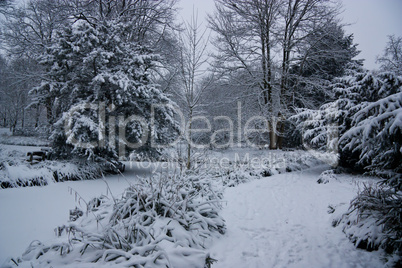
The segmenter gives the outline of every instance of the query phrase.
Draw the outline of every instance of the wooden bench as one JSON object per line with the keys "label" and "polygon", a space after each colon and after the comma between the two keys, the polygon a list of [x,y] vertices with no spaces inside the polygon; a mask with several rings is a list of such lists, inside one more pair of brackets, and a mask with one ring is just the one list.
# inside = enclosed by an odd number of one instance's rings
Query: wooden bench
{"label": "wooden bench", "polygon": [[40,162],[40,161],[44,161],[49,158],[48,157],[50,153],[50,149],[46,148],[41,148],[41,151],[37,151],[29,152],[27,153],[28,161],[28,162],[33,163],[33,161]]}

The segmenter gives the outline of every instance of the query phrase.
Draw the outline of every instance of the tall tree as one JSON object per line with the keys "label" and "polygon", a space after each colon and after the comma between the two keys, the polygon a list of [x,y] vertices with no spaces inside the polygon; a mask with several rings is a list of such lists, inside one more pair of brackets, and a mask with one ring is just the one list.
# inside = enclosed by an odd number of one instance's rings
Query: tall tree
{"label": "tall tree", "polygon": [[30,71],[36,64],[30,60],[24,58],[14,59],[6,61],[6,60],[0,57],[0,89],[1,99],[0,97],[2,122],[6,126],[10,127],[10,130],[14,133],[17,128],[22,129],[28,125],[33,126],[33,124],[38,119],[37,112],[31,113],[27,113],[27,108],[31,101],[31,99],[28,93],[31,88],[35,83],[36,79],[28,79],[24,74]]}
{"label": "tall tree", "polygon": [[203,30],[201,28],[202,25],[198,22],[198,14],[193,12],[190,22],[185,22],[184,29],[180,37],[180,54],[179,77],[180,85],[175,91],[175,95],[179,98],[179,103],[184,110],[188,121],[185,134],[188,142],[187,147],[187,168],[191,168],[191,154],[193,141],[192,140],[193,118],[196,117],[196,112],[200,105],[202,97],[206,87],[209,85],[213,78],[209,77],[203,84],[201,80],[206,73],[206,65],[208,58],[206,51],[208,40],[205,36],[207,29]]}
{"label": "tall tree", "polygon": [[[84,20],[93,25],[103,22],[110,21],[117,18],[121,21],[130,21],[132,27],[125,33],[124,38],[127,42],[134,42],[160,52],[163,58],[160,62],[158,68],[166,70],[171,60],[165,46],[171,46],[174,40],[171,30],[175,28],[174,21],[174,7],[176,0],[161,1],[127,0],[123,1],[117,0],[102,0],[98,1],[88,0],[78,1],[56,0],[30,0],[21,4],[9,0],[0,6],[0,13],[4,15],[1,24],[0,45],[11,57],[28,58],[35,61],[50,47],[56,42],[57,31],[77,20]],[[54,111],[56,99],[47,88],[48,93],[34,96],[35,104],[39,104],[46,108],[48,121],[52,126],[56,112]],[[19,75],[31,80],[42,76],[47,70],[37,63],[31,70]],[[155,81],[160,81],[169,76],[170,72],[157,72],[155,67],[151,74]],[[46,92],[43,87],[42,93]]]}
{"label": "tall tree", "polygon": [[[46,70],[38,62],[38,57],[45,53],[47,48],[55,42],[56,33],[62,26],[67,24],[72,11],[67,4],[69,1],[59,0],[31,0],[24,3],[11,2],[8,4],[0,7],[0,13],[2,13],[0,41],[1,47],[8,55],[12,59],[16,59],[21,63],[25,61],[30,63],[20,68],[15,68],[14,76],[19,79],[19,83],[23,81],[28,83],[33,87],[38,82]],[[34,95],[31,107],[36,109],[36,115],[40,109],[40,105],[46,108],[48,123],[52,123],[52,99],[48,98],[42,102],[40,98]],[[38,123],[38,117],[34,120]]]}
{"label": "tall tree", "polygon": [[334,95],[328,88],[329,85],[334,78],[343,76],[349,64],[354,61],[359,65],[362,60],[352,60],[361,52],[357,50],[357,45],[353,43],[353,35],[345,35],[343,28],[337,21],[329,21],[326,26],[314,32],[303,40],[297,50],[298,55],[289,70],[290,79],[289,83],[290,87],[288,90],[291,102],[296,107],[302,108],[303,107],[316,109],[326,101],[333,99]]}
{"label": "tall tree", "polygon": [[268,118],[270,123],[270,149],[281,147],[284,125],[283,121],[288,114],[290,73],[290,66],[295,59],[297,49],[305,38],[321,28],[338,14],[339,8],[331,5],[330,1],[304,0],[256,0],[230,1],[216,0],[216,11],[214,15],[208,17],[211,27],[217,34],[215,44],[218,50],[216,64],[223,72],[233,72],[243,68],[250,75],[247,84],[256,88],[262,114]]}
{"label": "tall tree", "polygon": [[[177,129],[173,116],[170,101],[149,79],[149,70],[158,58],[136,42],[127,42],[126,38],[131,28],[130,22],[115,20],[100,22],[94,25],[85,20],[78,20],[59,34],[58,41],[45,56],[43,62],[50,69],[41,85],[34,90],[39,94],[52,94],[56,102],[57,113],[55,118],[58,122],[52,136],[58,155],[65,156],[71,153],[90,156],[115,159],[117,156],[126,157],[126,148],[129,153],[134,150],[139,153],[152,154],[157,153],[157,148],[150,147],[150,140],[169,142]],[[155,123],[152,127],[149,122]]]}

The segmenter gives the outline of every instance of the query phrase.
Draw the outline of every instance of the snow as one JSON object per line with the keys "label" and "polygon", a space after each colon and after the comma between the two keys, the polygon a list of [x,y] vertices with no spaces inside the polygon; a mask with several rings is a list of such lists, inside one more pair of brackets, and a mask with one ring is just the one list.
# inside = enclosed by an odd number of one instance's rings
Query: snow
{"label": "snow", "polygon": [[65,224],[69,219],[69,210],[77,207],[85,208],[84,202],[78,202],[74,193],[71,193],[71,189],[76,192],[86,201],[103,194],[110,196],[110,192],[116,197],[122,194],[129,185],[137,180],[137,174],[146,176],[151,171],[152,165],[147,169],[138,170],[135,164],[125,174],[125,178],[118,176],[107,176],[107,184],[102,180],[73,181],[50,184],[44,187],[33,187],[13,188],[0,190],[0,209],[1,213],[0,222],[0,268],[9,257],[20,256],[26,249],[33,240],[39,240],[43,242],[55,240],[55,234],[54,230],[57,226]]}
{"label": "snow", "polygon": [[8,128],[0,128],[0,144],[20,145],[47,146],[50,142],[43,139],[39,139],[38,137],[33,137],[13,136],[11,133]]}
{"label": "snow", "polygon": [[[237,185],[227,185],[224,194],[222,216],[226,222],[227,231],[225,235],[212,241],[212,246],[206,249],[212,258],[218,260],[212,266],[219,267],[382,267],[381,252],[372,252],[356,249],[339,227],[332,227],[332,220],[347,210],[350,200],[356,195],[358,188],[357,182],[375,179],[345,175],[335,175],[335,179],[326,184],[318,184],[317,180],[322,172],[328,169],[326,165],[289,173],[277,174],[284,169],[280,162],[287,161],[285,155],[295,153],[301,159],[308,159],[300,152],[267,151],[261,150],[232,150],[213,152],[209,157],[245,160],[244,153],[250,153],[250,159],[267,155],[269,159],[274,160],[279,169],[273,170],[270,176]],[[7,260],[20,256],[34,239],[48,245],[57,242],[54,229],[65,224],[69,219],[69,210],[78,207],[85,211],[85,202],[101,195],[119,197],[128,186],[137,182],[139,177],[146,177],[153,173],[160,174],[165,171],[173,173],[174,168],[168,167],[162,163],[137,163],[133,165],[127,162],[124,177],[118,175],[108,176],[104,180],[72,181],[51,184],[41,187],[12,188],[0,190],[0,267],[6,264]],[[171,263],[177,263],[179,268],[184,262],[176,248],[168,251]],[[328,214],[328,206],[336,209],[334,213]],[[92,267],[89,263],[81,267]],[[199,258],[204,256],[200,250]],[[190,267],[188,262],[184,267]],[[101,263],[106,266],[111,264]]]}
{"label": "snow", "polygon": [[[332,181],[327,184],[317,184],[318,175],[327,167],[320,167],[305,171],[281,174],[239,185],[233,188],[226,188],[224,200],[226,204],[221,214],[226,221],[227,232],[224,237],[216,241],[210,250],[211,257],[218,260],[212,267],[306,267],[382,267],[383,265],[377,252],[370,252],[356,249],[339,228],[335,228],[331,226],[333,214],[328,214],[328,205],[333,204],[347,203],[356,195],[357,187],[351,176],[344,176],[341,181]],[[349,205],[344,205],[337,208],[346,210]]]}

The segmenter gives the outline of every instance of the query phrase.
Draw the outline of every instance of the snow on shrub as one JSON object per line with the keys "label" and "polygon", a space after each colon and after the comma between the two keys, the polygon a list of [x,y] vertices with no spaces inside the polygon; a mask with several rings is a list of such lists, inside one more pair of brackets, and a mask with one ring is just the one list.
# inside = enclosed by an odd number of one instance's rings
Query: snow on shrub
{"label": "snow on shrub", "polygon": [[247,170],[235,169],[233,170],[229,170],[227,171],[227,175],[222,177],[222,182],[223,186],[228,187],[234,187],[240,184],[248,182],[252,180],[261,178],[260,174],[257,173],[251,170]]}
{"label": "snow on shrub", "polygon": [[383,248],[386,252],[400,254],[402,253],[402,192],[385,185],[371,184],[364,184],[364,187],[352,201],[348,212],[342,215],[334,224],[341,226],[348,237],[357,247],[369,250],[369,251]]}
{"label": "snow on shrub", "polygon": [[320,174],[319,179],[317,181],[318,184],[326,184],[330,182],[331,181],[336,180],[336,177],[333,170],[326,170]]}
{"label": "snow on shrub", "polygon": [[91,263],[117,265],[121,267],[203,267],[210,264],[212,260],[204,250],[211,238],[224,233],[225,229],[224,221],[218,214],[220,207],[220,201],[209,182],[198,177],[153,177],[129,187],[120,199],[103,197],[89,201],[87,212],[81,219],[67,224],[56,229],[61,242],[46,246],[39,242],[33,242],[22,256],[15,262],[29,262],[34,266],[49,265],[56,266],[66,264]]}

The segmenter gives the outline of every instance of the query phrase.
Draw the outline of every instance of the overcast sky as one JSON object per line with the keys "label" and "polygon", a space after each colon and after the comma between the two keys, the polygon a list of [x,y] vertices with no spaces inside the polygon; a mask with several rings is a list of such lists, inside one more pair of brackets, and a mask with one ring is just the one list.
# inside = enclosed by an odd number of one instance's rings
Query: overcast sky
{"label": "overcast sky", "polygon": [[[388,35],[402,36],[402,0],[343,0],[344,12],[341,16],[344,23],[350,23],[353,25],[346,27],[346,33],[354,33],[354,42],[358,44],[358,49],[362,51],[357,58],[361,58],[365,59],[365,67],[369,69],[374,69],[378,67],[375,63],[375,59],[377,55],[381,54],[386,44]],[[206,13],[211,13],[214,9],[214,0],[181,0],[179,5],[182,9],[180,15],[181,18],[187,19],[191,18],[193,7],[198,10],[199,20],[205,19]],[[203,25],[206,25],[206,20]]]}

